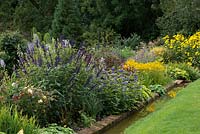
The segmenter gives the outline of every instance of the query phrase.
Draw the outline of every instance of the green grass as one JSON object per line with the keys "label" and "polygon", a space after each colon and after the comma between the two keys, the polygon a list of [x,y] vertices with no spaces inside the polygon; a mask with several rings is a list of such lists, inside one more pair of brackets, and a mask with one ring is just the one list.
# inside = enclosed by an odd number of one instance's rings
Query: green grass
{"label": "green grass", "polygon": [[162,108],[137,122],[125,130],[125,134],[200,134],[200,79],[192,83],[187,87],[179,92],[175,98],[167,102]]}

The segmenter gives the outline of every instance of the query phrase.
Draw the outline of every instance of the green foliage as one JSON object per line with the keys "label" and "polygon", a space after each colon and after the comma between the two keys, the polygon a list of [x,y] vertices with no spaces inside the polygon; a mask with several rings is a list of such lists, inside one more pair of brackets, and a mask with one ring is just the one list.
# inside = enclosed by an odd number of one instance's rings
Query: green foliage
{"label": "green foliage", "polygon": [[139,81],[142,82],[140,83],[148,87],[151,85],[155,85],[157,84],[161,85],[165,85],[171,81],[171,79],[169,75],[168,74],[167,76],[165,71],[142,71],[144,72],[140,72],[138,73],[139,77]]}
{"label": "green foliage", "polygon": [[1,19],[0,24],[0,31],[2,31],[14,29],[13,24],[13,13],[15,9],[16,3],[17,3],[16,0],[10,0],[8,1],[1,1],[0,8],[0,21]]}
{"label": "green foliage", "polygon": [[102,99],[104,108],[103,114],[109,115],[112,114],[116,114],[127,111],[135,109],[137,109],[137,105],[144,101],[150,97],[150,90],[143,85],[140,85],[137,80],[138,79],[136,74],[131,73],[121,70],[115,70],[113,69],[109,71],[111,72],[104,72],[107,73],[104,77],[104,81],[102,81],[103,85],[104,85],[101,94]]}
{"label": "green foliage", "polygon": [[51,32],[53,36],[57,38],[58,37],[62,34],[66,36],[70,39],[72,38],[77,39],[81,34],[81,23],[80,18],[81,18],[80,14],[79,9],[77,6],[77,0],[58,0],[58,3],[55,10],[54,14],[54,18],[52,22],[52,30]]}
{"label": "green foliage", "polygon": [[165,88],[161,85],[157,84],[158,85],[150,85],[149,87],[151,91],[152,92],[157,93],[161,96],[166,94],[166,92]]}
{"label": "green foliage", "polygon": [[93,24],[92,23],[90,27],[89,25],[89,31],[87,28],[87,31],[86,31],[82,34],[81,39],[83,39],[87,45],[88,46],[97,47],[102,46],[106,47],[104,46],[114,46],[116,45],[116,41],[118,41],[120,37],[120,35],[113,30],[114,29],[108,28],[99,27]]}
{"label": "green foliage", "polygon": [[[21,106],[30,100],[32,104],[31,107],[27,106],[23,107],[26,114],[31,115],[35,115],[38,119],[42,126],[48,122],[49,123],[57,122],[58,124],[62,124],[73,125],[70,123],[77,123],[80,118],[80,111],[84,112],[90,116],[95,118],[98,113],[102,110],[101,102],[98,97],[98,89],[100,84],[98,79],[100,79],[99,76],[102,70],[97,67],[94,63],[93,59],[89,53],[86,53],[86,50],[82,48],[77,51],[73,48],[71,46],[67,40],[61,40],[56,42],[54,39],[49,38],[47,33],[44,38],[46,41],[41,42],[35,34],[35,38],[33,42],[28,45],[27,53],[20,55],[20,70],[16,70],[16,75],[18,75],[22,78],[18,80],[25,84],[21,88],[20,86],[20,91],[24,93],[24,97],[21,97],[18,104]],[[35,93],[33,99],[28,98],[27,90],[31,90]],[[45,95],[46,100],[43,100]],[[35,112],[30,110],[35,109]],[[43,116],[40,114],[43,113]]]}
{"label": "green foliage", "polygon": [[14,11],[13,14],[14,17],[13,18],[14,27],[15,29],[19,29],[25,35],[29,37],[30,37],[30,33],[26,31],[30,31],[32,27],[36,27],[38,29],[43,33],[48,32],[51,27],[51,23],[53,19],[54,9],[57,3],[57,0],[35,0],[22,0],[18,2],[17,1],[17,6],[16,6]]}
{"label": "green foliage", "polygon": [[168,74],[174,79],[178,79],[189,80],[189,73],[188,75],[187,71],[184,70],[176,67],[170,67],[170,65],[167,69]]}
{"label": "green foliage", "polygon": [[200,73],[199,69],[191,66],[185,63],[181,63],[177,64],[177,67],[186,71],[189,75],[189,80],[194,81],[200,78]]}
{"label": "green foliage", "polygon": [[122,61],[121,56],[120,58],[120,53],[116,51],[115,50],[114,48],[110,47],[100,47],[100,48],[94,51],[94,55],[98,64],[103,64],[107,67],[105,68],[109,68],[116,67],[116,68],[121,65]]}
{"label": "green foliage", "polygon": [[5,32],[0,35],[0,47],[1,57],[5,62],[6,66],[6,70],[11,74],[13,70],[13,66],[16,65],[17,67],[17,61],[19,58],[17,54],[18,52],[23,51],[24,51],[26,46],[25,43],[26,42],[22,36],[17,32]]}
{"label": "green foliage", "polygon": [[22,116],[22,113],[17,112],[17,109],[13,107],[11,107],[1,106],[0,111],[0,130],[1,132],[5,132],[7,134],[17,134],[22,128],[25,134],[38,134],[37,131],[37,126],[35,122],[35,119],[33,118],[28,119],[26,116]]}
{"label": "green foliage", "polygon": [[82,113],[81,114],[81,123],[82,123],[84,127],[88,127],[91,126],[92,123],[96,121],[91,117],[88,117],[86,114]]}
{"label": "green foliage", "polygon": [[[157,29],[154,23],[156,18],[159,14],[157,8],[151,8],[154,7],[152,6],[157,7],[157,5],[158,1],[146,1],[134,0],[122,1],[114,0],[108,1],[94,0],[91,0],[83,2],[85,7],[83,11],[87,14],[92,18],[92,24],[99,25],[104,27],[110,27],[112,28],[123,36],[128,36],[132,33],[135,32],[140,35],[141,35],[145,38],[154,38],[157,33]],[[151,34],[149,35],[145,34],[147,33]]]}
{"label": "green foliage", "polygon": [[170,76],[175,79],[184,79],[193,81],[198,79],[199,77],[200,79],[200,73],[198,69],[189,65],[185,63],[172,63],[168,64],[168,66],[167,71]]}
{"label": "green foliage", "polygon": [[130,37],[126,38],[122,40],[122,45],[128,47],[132,48],[130,49],[134,49],[134,50],[139,48],[141,40],[140,36],[138,36],[138,35],[134,33],[135,34],[131,34]]}
{"label": "green foliage", "polygon": [[199,22],[200,22],[199,12],[200,14],[199,6],[200,4],[198,0],[167,0],[169,1],[164,0],[160,0],[160,6],[162,10],[163,14],[163,16],[159,18],[158,17],[157,24],[162,34],[167,35],[165,34],[169,34],[172,35],[178,33],[176,32],[181,32],[186,34],[190,34],[193,33],[200,28]]}
{"label": "green foliage", "polygon": [[39,130],[39,134],[74,134],[74,131],[73,130],[69,128],[65,128],[60,126],[57,126],[56,124],[52,124],[50,125],[46,128],[41,129]]}
{"label": "green foliage", "polygon": [[125,47],[127,46],[120,48],[122,47],[115,47],[114,46],[113,51],[117,53],[123,61],[127,60],[129,58],[134,56],[135,54],[135,52],[129,47]]}

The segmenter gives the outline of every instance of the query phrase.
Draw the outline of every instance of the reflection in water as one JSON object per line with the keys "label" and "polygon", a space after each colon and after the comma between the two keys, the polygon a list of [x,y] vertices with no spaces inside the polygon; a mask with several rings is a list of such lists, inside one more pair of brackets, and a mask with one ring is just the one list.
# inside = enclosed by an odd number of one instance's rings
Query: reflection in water
{"label": "reflection in water", "polygon": [[168,96],[161,97],[159,100],[157,100],[154,102],[148,105],[140,111],[130,116],[126,119],[122,121],[118,124],[104,133],[102,134],[125,134],[123,133],[125,129],[140,119],[141,119],[152,113],[152,112],[160,110],[165,103],[171,99],[172,99],[176,96],[177,92],[182,88],[176,88],[169,92]]}

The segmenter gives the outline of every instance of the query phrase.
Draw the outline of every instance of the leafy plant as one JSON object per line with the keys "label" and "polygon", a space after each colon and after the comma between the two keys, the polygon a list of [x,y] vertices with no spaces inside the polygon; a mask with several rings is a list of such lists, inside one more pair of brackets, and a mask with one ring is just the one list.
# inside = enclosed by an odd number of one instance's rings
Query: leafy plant
{"label": "leafy plant", "polygon": [[143,72],[138,72],[139,79],[140,83],[148,87],[151,85],[159,84],[160,85],[164,85],[170,82],[171,80],[170,76],[168,75],[167,74],[165,71],[141,71]]}
{"label": "leafy plant", "polygon": [[139,48],[140,46],[141,39],[140,36],[134,33],[135,34],[131,34],[130,37],[126,38],[122,40],[122,45],[127,47],[131,47],[130,48],[135,50]]}
{"label": "leafy plant", "polygon": [[58,124],[51,124],[46,128],[39,129],[39,133],[42,134],[74,134],[74,131],[73,130],[69,128],[65,128],[57,125]]}
{"label": "leafy plant", "polygon": [[85,128],[86,127],[92,126],[91,125],[92,123],[96,121],[91,117],[88,117],[85,113],[81,113],[81,122]]}
{"label": "leafy plant", "polygon": [[[169,66],[168,69],[168,73],[171,74],[172,77],[176,79],[178,77],[178,73],[175,77],[175,74],[172,73],[175,73],[181,72],[182,69],[182,75],[186,74],[184,75],[187,75],[182,77],[185,78],[185,79],[193,81],[198,79],[199,77],[200,79],[200,73],[198,69],[198,68],[193,67],[185,63],[169,63],[168,66]],[[178,69],[178,71],[176,72],[174,71],[176,70]],[[179,77],[181,77],[180,75]],[[180,74],[181,76],[181,73]]]}
{"label": "leafy plant", "polygon": [[184,70],[176,67],[168,67],[167,70],[168,74],[174,79],[178,79],[189,80],[189,73],[188,75],[187,71]]}
{"label": "leafy plant", "polygon": [[11,107],[1,106],[0,111],[0,130],[1,132],[5,132],[7,134],[14,134],[18,133],[22,128],[25,134],[38,134],[37,129],[38,126],[37,126],[35,122],[36,122],[35,118],[31,117],[33,118],[28,119],[27,116],[22,116],[22,113],[17,111],[17,108]]}
{"label": "leafy plant", "polygon": [[161,85],[150,85],[149,87],[152,92],[157,93],[161,96],[166,94],[165,88]]}

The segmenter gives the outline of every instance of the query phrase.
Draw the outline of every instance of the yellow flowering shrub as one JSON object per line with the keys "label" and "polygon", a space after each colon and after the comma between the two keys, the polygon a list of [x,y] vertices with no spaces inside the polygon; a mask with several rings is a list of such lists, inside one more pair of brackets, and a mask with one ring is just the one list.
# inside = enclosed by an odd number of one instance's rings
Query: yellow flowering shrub
{"label": "yellow flowering shrub", "polygon": [[141,71],[164,71],[165,69],[164,65],[160,62],[156,61],[152,62],[142,63],[136,62],[136,61],[132,59],[129,59],[124,63],[123,68],[124,69],[130,71],[136,71],[134,70]]}
{"label": "yellow flowering shrub", "polygon": [[169,55],[168,60],[170,61],[185,62],[189,65],[193,65],[199,67],[200,67],[200,31],[190,36],[186,37],[184,35],[180,34],[175,35],[172,37],[171,37],[167,35],[163,38],[165,45],[166,49],[167,47],[169,52],[170,50],[171,56],[171,58]]}

